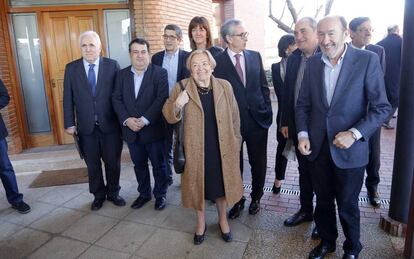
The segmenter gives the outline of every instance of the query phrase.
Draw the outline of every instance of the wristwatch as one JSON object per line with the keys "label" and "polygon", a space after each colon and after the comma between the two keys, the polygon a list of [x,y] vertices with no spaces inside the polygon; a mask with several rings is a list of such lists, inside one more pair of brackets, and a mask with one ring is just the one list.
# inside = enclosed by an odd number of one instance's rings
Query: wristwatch
{"label": "wristwatch", "polygon": [[352,138],[356,141],[357,141],[357,137],[355,133],[352,131],[350,131],[352,135]]}

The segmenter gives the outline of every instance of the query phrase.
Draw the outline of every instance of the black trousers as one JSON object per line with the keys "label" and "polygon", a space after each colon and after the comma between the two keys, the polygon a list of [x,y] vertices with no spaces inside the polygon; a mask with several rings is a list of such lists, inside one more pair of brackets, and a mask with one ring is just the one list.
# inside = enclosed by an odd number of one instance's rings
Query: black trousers
{"label": "black trousers", "polygon": [[380,182],[379,170],[380,168],[380,144],[381,132],[381,128],[380,126],[370,138],[369,141],[369,161],[366,167],[367,176],[365,180],[365,185],[368,191],[376,191],[377,187]]}
{"label": "black trousers", "polygon": [[263,194],[263,189],[265,182],[266,173],[267,167],[267,151],[268,129],[261,128],[243,135],[243,140],[242,145],[240,153],[240,166],[242,177],[243,175],[243,143],[246,143],[247,151],[248,155],[249,163],[251,167],[252,181],[252,191],[250,195],[253,200],[260,200]]}
{"label": "black trousers", "polygon": [[286,145],[287,140],[282,134],[278,129],[276,137],[278,142],[276,153],[275,162],[275,171],[276,179],[279,180],[284,180],[285,178],[285,174],[288,161],[283,155],[283,151]]}
{"label": "black trousers", "polygon": [[308,160],[305,156],[301,154],[297,147],[297,143],[295,143],[296,156],[298,160],[299,183],[300,195],[300,205],[301,203],[300,211],[312,214],[313,212],[313,202],[314,192],[311,173],[310,164]]}
{"label": "black trousers", "polygon": [[[107,195],[114,196],[118,195],[120,189],[119,182],[120,173],[121,155],[123,145],[121,137],[119,132],[106,134],[101,131],[99,127],[96,124],[94,131],[89,135],[80,135],[80,144],[84,154],[84,158],[87,165],[89,181],[89,189],[90,193],[94,194],[95,198],[104,199]],[[105,169],[105,176],[107,184],[105,186],[102,169],[101,158],[104,163]]]}
{"label": "black trousers", "polygon": [[317,199],[315,211],[315,222],[323,243],[324,242],[335,246],[338,233],[336,222],[335,201],[338,207],[338,211],[340,222],[342,226],[346,240],[343,245],[344,252],[352,254],[358,255],[362,248],[360,241],[360,211],[358,205],[358,197],[362,187],[365,167],[346,169],[341,169],[336,166],[332,160],[329,148],[328,140],[325,140],[320,153],[314,161],[310,162],[312,178]]}
{"label": "black trousers", "polygon": [[164,138],[165,152],[166,169],[167,177],[168,179],[172,180],[172,175],[174,170],[173,167],[173,133],[174,125],[172,125],[168,123],[164,120],[165,124],[165,140]]}

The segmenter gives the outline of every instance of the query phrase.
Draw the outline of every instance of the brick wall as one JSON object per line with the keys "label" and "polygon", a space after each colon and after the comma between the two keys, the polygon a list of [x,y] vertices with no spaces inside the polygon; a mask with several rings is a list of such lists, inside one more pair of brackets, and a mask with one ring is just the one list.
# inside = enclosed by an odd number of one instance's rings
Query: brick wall
{"label": "brick wall", "polygon": [[13,77],[13,71],[10,66],[11,62],[11,52],[9,39],[10,39],[8,31],[5,9],[4,5],[6,1],[1,1],[0,6],[0,77],[7,89],[11,98],[9,105],[1,110],[1,113],[4,121],[9,132],[9,135],[7,139],[9,146],[9,153],[17,153],[22,151],[22,143],[19,132],[19,126],[18,119],[16,113],[16,106],[13,89],[16,89],[16,83]]}
{"label": "brick wall", "polygon": [[157,52],[163,49],[163,43],[162,36],[165,25],[172,23],[180,26],[183,31],[184,48],[189,50],[188,29],[188,25],[191,19],[195,16],[205,16],[211,23],[213,14],[211,0],[199,0],[195,1],[181,0],[134,0],[133,5],[133,12],[135,16],[135,29],[137,37],[143,37],[148,40],[151,46],[151,53]]}

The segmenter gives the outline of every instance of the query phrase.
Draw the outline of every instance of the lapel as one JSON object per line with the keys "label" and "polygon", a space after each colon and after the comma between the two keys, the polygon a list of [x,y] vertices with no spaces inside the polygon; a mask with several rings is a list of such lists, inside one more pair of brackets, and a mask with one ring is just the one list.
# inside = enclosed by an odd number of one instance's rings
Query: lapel
{"label": "lapel", "polygon": [[[145,71],[143,79],[137,96],[136,99],[136,101],[141,98],[142,95],[143,97],[143,93],[145,90],[145,88],[152,86],[151,78],[152,72],[152,64],[149,64],[146,71]],[[135,95],[135,91],[134,89],[134,93]]]}
{"label": "lapel", "polygon": [[79,78],[81,82],[80,87],[85,88],[86,88],[88,92],[92,97],[92,91],[88,81],[86,71],[85,73],[85,68],[83,62],[83,58],[79,59],[76,65],[76,75],[79,75]]}
{"label": "lapel", "polygon": [[182,50],[180,48],[178,55],[177,73],[177,81],[180,77],[183,64],[182,59],[183,61],[183,54],[184,54]]}
{"label": "lapel", "polygon": [[[227,49],[220,55],[224,55],[224,68],[228,67],[229,68],[229,72],[233,74],[233,78],[234,76],[238,82],[242,85],[244,85],[243,84],[239,76],[227,51]],[[245,57],[245,62],[246,60],[246,55]],[[247,68],[246,69],[247,71]]]}
{"label": "lapel", "polygon": [[101,89],[101,84],[103,84],[103,79],[106,69],[106,63],[102,57],[100,57],[99,65],[98,74],[95,92],[95,96],[98,96]]}
{"label": "lapel", "polygon": [[194,100],[193,101],[200,110],[203,110],[202,107],[201,101],[198,94],[196,85],[193,78],[191,76],[184,84],[184,86],[190,99]]}
{"label": "lapel", "polygon": [[325,64],[322,60],[320,55],[319,57],[316,61],[315,68],[317,72],[313,77],[316,81],[316,84],[314,85],[321,86],[319,88],[321,92],[319,95],[321,97],[321,101],[326,109],[329,109],[329,104],[328,104],[326,96],[327,96],[324,80],[324,70]]}
{"label": "lapel", "polygon": [[219,81],[213,76],[211,76],[211,81],[213,93],[214,99],[214,103],[216,116],[217,118],[219,117],[217,113],[217,112],[221,112],[216,109],[220,106],[218,104],[220,101],[224,94],[224,89]]}
{"label": "lapel", "polygon": [[332,108],[341,97],[349,85],[348,83],[352,76],[353,72],[357,70],[358,69],[354,69],[355,64],[357,61],[354,54],[355,50],[354,48],[349,45],[348,44],[347,51],[344,57],[342,62],[343,62],[337,83],[335,87],[334,93],[332,98],[330,107]]}
{"label": "lapel", "polygon": [[[253,64],[253,58],[250,52],[249,52],[245,50],[243,51],[245,63],[245,75],[244,75],[246,79],[245,85],[246,89],[249,81],[250,76],[249,78],[247,75],[251,74],[251,64]],[[258,67],[257,69],[259,69]],[[235,71],[235,68],[234,69]],[[241,83],[241,80],[240,81]]]}

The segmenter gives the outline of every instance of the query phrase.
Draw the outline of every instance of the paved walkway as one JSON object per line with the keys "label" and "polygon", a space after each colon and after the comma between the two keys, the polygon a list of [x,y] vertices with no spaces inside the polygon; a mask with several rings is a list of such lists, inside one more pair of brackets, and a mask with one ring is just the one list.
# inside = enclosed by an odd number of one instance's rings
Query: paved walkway
{"label": "paved walkway", "polygon": [[[137,186],[132,166],[125,147],[123,158],[121,181],[121,195],[127,200],[127,206],[121,208],[115,207],[112,203],[106,202],[101,210],[92,213],[89,208],[93,197],[89,194],[87,184],[82,184],[40,188],[27,188],[38,175],[41,169],[62,168],[74,168],[85,165],[78,158],[72,146],[58,147],[52,151],[45,151],[38,149],[12,156],[12,160],[18,174],[19,187],[32,207],[32,212],[22,215],[11,209],[4,196],[0,197],[0,258],[306,258],[310,250],[319,242],[310,239],[312,227],[311,223],[292,228],[283,227],[283,220],[298,209],[299,199],[295,192],[298,188],[298,176],[295,162],[289,162],[287,176],[283,186],[284,192],[280,195],[273,195],[270,191],[274,178],[274,155],[276,147],[275,128],[272,126],[269,136],[269,160],[266,187],[269,187],[262,200],[262,209],[258,215],[252,216],[245,210],[240,218],[229,222],[235,239],[232,243],[226,243],[221,239],[217,223],[217,215],[214,205],[208,204],[206,215],[208,228],[205,242],[199,246],[193,246],[192,241],[195,224],[195,213],[181,206],[179,177],[175,175],[174,183],[168,192],[168,205],[165,210],[159,212],[154,210],[154,200],[139,210],[134,210],[129,207],[137,196]],[[381,197],[385,200],[380,209],[374,209],[361,199],[362,233],[361,241],[365,245],[360,258],[402,258],[403,239],[389,236],[378,227],[379,215],[387,212],[391,181],[394,136],[395,130],[383,131],[382,152],[381,183],[380,187]],[[342,232],[337,243],[337,252],[327,258],[341,258],[343,237]],[[248,171],[245,175],[245,184],[250,184]],[[364,188],[360,195],[363,199],[366,195]]]}

